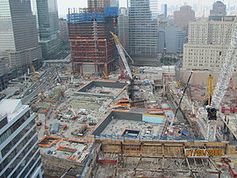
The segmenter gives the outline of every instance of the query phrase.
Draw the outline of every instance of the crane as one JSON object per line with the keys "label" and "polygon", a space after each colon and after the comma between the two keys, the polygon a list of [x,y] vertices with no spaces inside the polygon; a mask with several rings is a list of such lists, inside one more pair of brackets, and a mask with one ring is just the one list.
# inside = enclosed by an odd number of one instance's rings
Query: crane
{"label": "crane", "polygon": [[235,18],[232,29],[232,33],[231,40],[229,47],[226,54],[225,60],[218,79],[217,82],[215,89],[214,89],[211,103],[207,108],[208,120],[207,139],[211,141],[215,141],[216,139],[216,129],[217,121],[216,123],[217,117],[217,111],[219,108],[223,98],[227,90],[228,86],[229,83],[237,63],[236,54],[237,50],[237,18]]}
{"label": "crane", "polygon": [[208,76],[207,85],[207,100],[208,98],[207,103],[209,106],[211,103],[211,96],[212,98],[214,88],[213,87],[213,81],[214,79],[212,75],[211,74]]}
{"label": "crane", "polygon": [[123,47],[117,35],[112,32],[110,32],[115,42],[116,47],[121,58],[125,68],[127,76],[130,78],[128,79],[133,79],[133,76],[130,68],[128,64],[127,60],[125,56],[125,52],[126,54],[132,62],[133,63],[135,62],[132,59]]}

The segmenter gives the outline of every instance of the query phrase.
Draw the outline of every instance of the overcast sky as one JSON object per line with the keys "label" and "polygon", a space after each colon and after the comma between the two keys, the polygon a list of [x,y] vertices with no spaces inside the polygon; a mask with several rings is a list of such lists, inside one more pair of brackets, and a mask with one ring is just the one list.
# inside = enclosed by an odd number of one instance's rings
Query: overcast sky
{"label": "overcast sky", "polygon": [[[167,3],[168,5],[168,9],[169,13],[173,13],[171,11],[178,9],[179,7],[180,6],[185,4],[193,6],[193,7],[197,12],[195,13],[199,16],[203,13],[205,13],[206,16],[209,12],[209,9],[210,11],[212,5],[215,0],[158,0],[158,6],[159,8],[162,4]],[[60,16],[65,16],[66,13],[67,15],[67,9],[70,8],[79,8],[77,7],[83,8],[87,6],[87,0],[58,0],[59,17]],[[237,0],[224,0],[222,1],[226,4],[229,11],[233,16],[234,11],[235,12],[237,13]],[[126,6],[126,1],[128,0],[119,0],[120,2],[120,6]]]}

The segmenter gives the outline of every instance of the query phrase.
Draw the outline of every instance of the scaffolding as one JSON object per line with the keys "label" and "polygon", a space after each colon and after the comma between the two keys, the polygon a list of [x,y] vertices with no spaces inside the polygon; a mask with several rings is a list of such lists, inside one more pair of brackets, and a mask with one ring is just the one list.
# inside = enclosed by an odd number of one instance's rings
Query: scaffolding
{"label": "scaffolding", "polygon": [[116,58],[116,50],[110,31],[117,33],[117,24],[118,8],[113,7],[94,9],[89,8],[85,9],[68,9],[68,16],[69,36],[71,49],[72,61],[72,67],[74,73],[87,74],[94,74],[99,75],[106,71],[111,71],[114,67],[114,62]]}

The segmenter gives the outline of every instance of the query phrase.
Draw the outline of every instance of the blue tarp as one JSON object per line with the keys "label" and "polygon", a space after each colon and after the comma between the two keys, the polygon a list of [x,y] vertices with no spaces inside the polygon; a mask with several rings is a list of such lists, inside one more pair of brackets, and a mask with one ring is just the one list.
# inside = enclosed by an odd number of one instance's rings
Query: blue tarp
{"label": "blue tarp", "polygon": [[117,17],[118,15],[118,8],[116,7],[108,7],[103,10],[105,11],[99,12],[88,12],[76,13],[72,13],[67,15],[67,18],[70,23],[87,22],[92,22],[90,21],[96,20],[98,22],[103,22],[105,21],[105,17]]}
{"label": "blue tarp", "polygon": [[142,120],[145,122],[159,124],[161,124],[165,122],[165,120],[162,116],[154,115],[143,114],[143,116]]}

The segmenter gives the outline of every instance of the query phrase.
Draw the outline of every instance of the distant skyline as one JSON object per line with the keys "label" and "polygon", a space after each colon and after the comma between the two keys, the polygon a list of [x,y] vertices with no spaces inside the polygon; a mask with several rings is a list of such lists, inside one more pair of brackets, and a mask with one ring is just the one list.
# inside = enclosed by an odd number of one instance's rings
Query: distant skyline
{"label": "distant skyline", "polygon": [[[172,11],[178,10],[180,6],[185,5],[190,5],[196,11],[196,15],[200,17],[201,16],[205,15],[205,16],[209,15],[209,11],[212,7],[212,4],[216,1],[214,0],[158,0],[159,6],[158,12],[159,10],[160,12],[160,6],[165,3],[168,4],[168,14],[170,15],[174,12]],[[59,16],[61,17],[65,17],[67,13],[67,9],[70,8],[86,8],[87,6],[87,0],[58,0],[58,4]],[[229,15],[236,15],[237,13],[237,4],[236,0],[222,0],[227,6],[227,10]],[[119,0],[120,5],[121,7],[125,7],[127,4],[127,0]]]}

